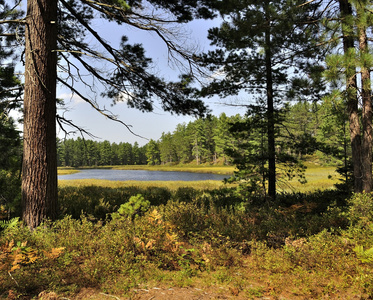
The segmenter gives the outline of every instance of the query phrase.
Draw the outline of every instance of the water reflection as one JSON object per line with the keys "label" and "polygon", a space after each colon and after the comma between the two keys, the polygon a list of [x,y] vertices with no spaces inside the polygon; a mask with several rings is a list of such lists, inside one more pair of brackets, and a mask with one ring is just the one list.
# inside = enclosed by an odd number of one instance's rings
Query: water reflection
{"label": "water reflection", "polygon": [[141,181],[192,181],[215,180],[222,180],[230,176],[228,175],[211,174],[201,173],[182,172],[166,171],[158,171],[136,170],[119,170],[97,169],[89,169],[87,170],[82,170],[78,173],[66,175],[59,175],[57,179],[62,180],[89,179],[99,179],[117,181],[126,181],[130,180]]}

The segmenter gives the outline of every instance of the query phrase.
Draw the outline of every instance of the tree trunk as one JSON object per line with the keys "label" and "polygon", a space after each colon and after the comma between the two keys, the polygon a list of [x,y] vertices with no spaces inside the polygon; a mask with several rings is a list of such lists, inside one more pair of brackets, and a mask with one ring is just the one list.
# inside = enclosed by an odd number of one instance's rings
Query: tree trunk
{"label": "tree trunk", "polygon": [[[372,188],[372,106],[371,99],[370,76],[370,72],[368,66],[361,66],[361,76],[362,98],[363,105],[362,108],[362,125],[363,131],[362,150],[361,154],[362,176],[362,187],[363,191],[367,192],[371,192]],[[368,48],[368,44],[366,30],[365,26],[361,26],[359,29],[359,48],[362,55],[369,55]]]}
{"label": "tree trunk", "polygon": [[[268,196],[274,201],[276,197],[276,164],[275,141],[275,128],[274,105],[273,85],[272,66],[271,44],[270,21],[269,17],[267,17],[267,28],[265,32],[265,52],[266,74],[266,81],[267,103],[267,122],[268,126],[267,130],[268,138]],[[268,10],[267,6],[265,10]]]}
{"label": "tree trunk", "polygon": [[[349,122],[351,145],[354,182],[354,193],[360,193],[363,191],[361,150],[361,133],[359,120],[357,91],[356,68],[352,63],[346,69],[346,82],[347,104]],[[339,4],[342,18],[343,44],[345,56],[355,50],[353,35],[346,30],[351,24],[344,24],[345,20],[348,16],[352,16],[352,8],[348,0],[339,0]]]}
{"label": "tree trunk", "polygon": [[34,229],[46,218],[55,219],[57,211],[57,164],[56,141],[56,68],[57,60],[56,51],[57,29],[57,0],[28,0],[27,4],[26,33],[25,31],[26,43],[25,93],[24,98],[24,147],[22,177],[22,191],[23,219],[30,228]]}

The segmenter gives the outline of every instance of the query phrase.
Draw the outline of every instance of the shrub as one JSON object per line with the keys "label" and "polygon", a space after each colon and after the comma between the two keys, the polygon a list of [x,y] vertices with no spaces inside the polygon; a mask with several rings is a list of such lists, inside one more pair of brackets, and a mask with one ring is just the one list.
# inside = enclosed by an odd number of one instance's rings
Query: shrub
{"label": "shrub", "polygon": [[141,194],[137,194],[136,196],[132,196],[127,203],[121,205],[119,209],[118,210],[119,215],[124,216],[130,217],[133,219],[137,216],[141,216],[148,210],[150,206],[150,202],[144,198]]}
{"label": "shrub", "polygon": [[0,170],[0,219],[7,219],[10,217],[17,217],[21,216],[21,181],[20,177],[17,172],[13,172],[5,170]]}
{"label": "shrub", "polygon": [[358,194],[354,194],[351,199],[350,197],[349,204],[348,217],[352,226],[358,226],[363,227],[368,225],[372,223],[373,219],[373,193],[360,193]]}

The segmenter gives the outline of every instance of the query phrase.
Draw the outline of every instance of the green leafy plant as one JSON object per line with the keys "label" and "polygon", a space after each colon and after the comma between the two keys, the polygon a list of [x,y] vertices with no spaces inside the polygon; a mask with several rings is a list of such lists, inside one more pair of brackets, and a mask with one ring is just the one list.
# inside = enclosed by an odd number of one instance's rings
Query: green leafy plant
{"label": "green leafy plant", "polygon": [[19,225],[20,224],[19,217],[15,217],[17,218],[13,218],[9,220],[1,220],[0,223],[0,229],[14,228],[15,227]]}
{"label": "green leafy plant", "polygon": [[366,226],[373,222],[373,193],[359,193],[354,195],[349,201],[350,206],[348,211],[348,215],[351,225]]}
{"label": "green leafy plant", "polygon": [[141,194],[137,194],[136,196],[132,196],[127,203],[121,205],[119,209],[118,210],[119,215],[131,217],[133,220],[136,216],[140,216],[144,214],[150,207],[150,202],[144,198]]}
{"label": "green leafy plant", "polygon": [[353,249],[357,256],[359,260],[364,263],[372,263],[373,261],[373,247],[366,250],[364,250],[363,246],[359,245],[360,246],[357,246]]}

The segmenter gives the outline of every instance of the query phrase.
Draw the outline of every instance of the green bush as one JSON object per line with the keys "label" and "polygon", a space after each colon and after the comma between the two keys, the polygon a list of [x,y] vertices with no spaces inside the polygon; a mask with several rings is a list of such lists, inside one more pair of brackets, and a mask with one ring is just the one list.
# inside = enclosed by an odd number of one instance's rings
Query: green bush
{"label": "green bush", "polygon": [[352,226],[359,226],[363,227],[368,225],[373,222],[373,193],[358,193],[360,194],[355,194],[350,198],[349,202],[348,217]]}
{"label": "green bush", "polygon": [[141,194],[137,194],[139,195],[133,196],[131,197],[127,203],[121,205],[119,209],[118,210],[118,214],[122,216],[125,216],[130,217],[133,219],[137,216],[141,216],[148,210],[150,206],[150,202],[144,198]]}
{"label": "green bush", "polygon": [[20,177],[17,172],[13,172],[5,170],[0,170],[0,219],[6,219],[16,217],[21,217],[21,181]]}

